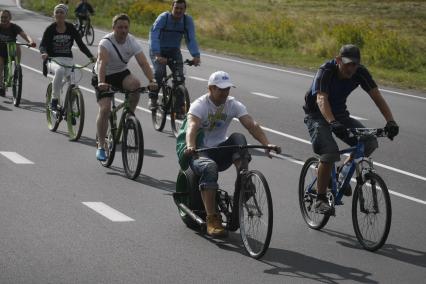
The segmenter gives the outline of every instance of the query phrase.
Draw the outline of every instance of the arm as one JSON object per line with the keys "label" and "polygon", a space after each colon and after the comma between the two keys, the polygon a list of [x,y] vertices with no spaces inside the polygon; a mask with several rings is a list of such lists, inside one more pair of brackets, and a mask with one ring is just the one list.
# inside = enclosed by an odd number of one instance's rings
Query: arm
{"label": "arm", "polygon": [[185,155],[189,155],[193,154],[193,153],[196,148],[196,142],[197,132],[201,125],[201,119],[191,114],[188,114],[187,121],[188,125],[186,135],[186,143],[187,147],[185,151]]}
{"label": "arm", "polygon": [[91,52],[85,44],[84,44],[80,35],[73,25],[71,24],[66,27],[71,29],[71,33],[73,38],[76,42],[80,50],[89,58],[93,61],[94,61],[94,57]]}
{"label": "arm", "polygon": [[138,63],[145,75],[149,82],[153,82],[154,80],[154,76],[150,66],[143,52],[141,52],[137,54],[136,53],[135,57]]}
{"label": "arm", "polygon": [[[262,144],[262,145],[267,146],[275,147],[275,151],[280,154],[281,150],[281,149],[275,145],[270,144],[269,141],[261,127],[251,116],[247,114],[239,118],[239,120],[243,126],[247,129],[252,136]],[[265,152],[269,158],[273,158],[270,154],[270,150],[266,148]]]}
{"label": "arm", "polygon": [[330,123],[330,122],[335,121],[335,118],[332,112],[330,104],[328,100],[328,94],[323,92],[318,92],[317,95],[317,99],[316,101],[319,109],[326,121]]}
{"label": "arm", "polygon": [[98,55],[98,84],[99,90],[107,90],[108,88],[108,83],[107,85],[105,81],[106,73],[106,67],[108,63],[109,59],[109,55],[107,49],[99,44]]}
{"label": "arm", "polygon": [[200,52],[198,46],[198,45],[195,34],[195,26],[192,17],[188,16],[187,17],[187,34],[185,34],[185,38],[187,45],[188,49],[190,52],[195,61],[195,65],[199,65],[200,61]]}
{"label": "arm", "polygon": [[46,60],[48,56],[47,49],[47,43],[50,42],[51,42],[48,30],[50,29],[48,28],[44,31],[43,35],[39,48],[40,52],[42,55],[42,59],[45,60]]}
{"label": "arm", "polygon": [[160,33],[162,28],[165,24],[165,21],[167,14],[163,13],[164,14],[159,15],[151,28],[150,35],[150,48],[152,52],[155,56],[161,56],[160,41]]}
{"label": "arm", "polygon": [[373,89],[368,93],[371,98],[379,109],[383,116],[387,122],[392,121],[394,121],[394,119],[391,111],[388,105],[381,94],[378,88],[377,87]]}
{"label": "arm", "polygon": [[30,36],[29,36],[23,31],[21,31],[19,35],[25,40],[33,47],[35,47],[35,43]]}

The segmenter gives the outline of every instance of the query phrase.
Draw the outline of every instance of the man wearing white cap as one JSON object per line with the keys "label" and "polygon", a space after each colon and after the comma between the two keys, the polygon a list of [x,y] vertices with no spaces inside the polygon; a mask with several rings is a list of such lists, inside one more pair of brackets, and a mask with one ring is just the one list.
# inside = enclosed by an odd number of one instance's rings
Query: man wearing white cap
{"label": "man wearing white cap", "polygon": [[[232,145],[246,145],[247,143],[243,134],[238,133],[234,133],[228,137],[226,135],[227,130],[233,118],[238,118],[242,125],[248,130],[251,135],[263,145],[268,145],[276,148],[279,153],[281,148],[270,144],[265,134],[258,123],[249,115],[245,106],[233,97],[229,96],[230,88],[234,86],[230,79],[229,74],[223,71],[218,71],[211,74],[208,83],[209,93],[202,96],[193,102],[188,112],[187,122],[186,143],[185,155],[190,156],[189,165],[196,175],[200,175],[200,180],[199,187],[207,215],[207,233],[212,236],[219,237],[226,235],[226,232],[222,225],[221,215],[216,212],[215,200],[216,192],[218,188],[218,173],[227,169],[234,163],[237,170],[246,169],[251,158],[247,150],[231,149],[207,152],[197,155],[193,155],[196,148]],[[202,131],[202,140],[197,145],[197,132]],[[268,149],[266,153],[270,158],[271,156]]]}

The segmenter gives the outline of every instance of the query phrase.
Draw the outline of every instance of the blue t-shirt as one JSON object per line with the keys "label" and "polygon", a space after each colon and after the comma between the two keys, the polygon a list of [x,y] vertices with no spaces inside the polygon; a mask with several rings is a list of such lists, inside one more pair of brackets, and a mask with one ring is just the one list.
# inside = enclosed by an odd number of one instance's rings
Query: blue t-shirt
{"label": "blue t-shirt", "polygon": [[368,93],[377,86],[367,68],[362,65],[359,66],[355,74],[349,79],[340,79],[338,76],[338,65],[334,59],[323,64],[318,70],[311,86],[305,96],[305,102],[304,109],[307,114],[321,113],[316,102],[318,92],[322,92],[328,94],[328,98],[332,111],[333,115],[343,115],[347,113],[346,99],[359,85]]}

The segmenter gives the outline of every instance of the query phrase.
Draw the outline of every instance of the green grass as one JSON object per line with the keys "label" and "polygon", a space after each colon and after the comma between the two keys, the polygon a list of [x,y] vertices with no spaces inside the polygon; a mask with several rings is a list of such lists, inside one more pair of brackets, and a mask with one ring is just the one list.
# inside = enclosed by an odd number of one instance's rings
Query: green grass
{"label": "green grass", "polygon": [[[362,61],[372,72],[374,77],[382,84],[426,90],[426,1],[364,0],[353,1],[333,0],[208,0],[189,1],[188,13],[194,17],[196,23],[197,35],[202,50],[213,50],[224,53],[281,65],[315,70],[324,61],[336,55],[341,45],[347,43],[357,43],[362,51]],[[147,37],[150,26],[158,14],[170,8],[170,1],[152,0],[121,0],[115,1],[91,0],[98,14],[93,18],[95,24],[110,29],[112,16],[120,12],[127,12],[132,18],[132,33],[143,37]],[[28,8],[50,14],[57,1],[45,0],[43,8],[40,4],[44,0],[24,0],[23,5]],[[78,1],[70,0],[70,11]]]}

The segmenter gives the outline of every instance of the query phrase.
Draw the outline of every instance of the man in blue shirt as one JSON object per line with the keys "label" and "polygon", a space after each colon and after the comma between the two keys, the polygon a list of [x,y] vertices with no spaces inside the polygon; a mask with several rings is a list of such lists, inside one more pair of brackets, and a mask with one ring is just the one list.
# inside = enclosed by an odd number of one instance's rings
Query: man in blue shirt
{"label": "man in blue shirt", "polygon": [[88,0],[81,0],[81,1],[79,4],[75,9],[75,14],[78,19],[79,23],[79,25],[78,29],[80,29],[82,26],[84,21],[90,21],[90,16],[88,15],[94,15],[94,10],[92,6],[86,1]]}
{"label": "man in blue shirt", "polygon": [[[200,64],[200,54],[197,42],[195,36],[195,29],[193,20],[191,16],[185,14],[186,4],[186,0],[174,0],[172,4],[172,11],[160,14],[155,21],[150,31],[149,37],[150,51],[150,56],[153,64],[155,77],[160,87],[163,78],[166,74],[166,66],[168,65],[172,70],[176,69],[181,74],[183,74],[183,61],[180,49],[182,38],[185,36],[186,44],[196,66]],[[154,110],[157,106],[158,91],[154,92],[149,93],[150,101],[150,108]],[[178,98],[178,104],[183,102],[183,98]],[[169,59],[177,62],[174,65]]]}
{"label": "man in blue shirt", "polygon": [[[388,137],[392,140],[399,133],[399,128],[394,119],[390,109],[369,72],[360,62],[361,58],[359,48],[351,44],[341,46],[339,54],[336,58],[323,64],[319,69],[308,92],[306,93],[304,109],[306,114],[304,121],[308,128],[314,152],[320,156],[317,185],[318,195],[315,205],[315,210],[320,213],[326,214],[330,212],[331,208],[326,197],[326,190],[329,183],[333,163],[340,160],[337,143],[332,136],[332,132],[340,139],[353,147],[357,142],[355,138],[348,138],[347,128],[364,128],[360,122],[350,117],[346,104],[347,97],[360,85],[369,95],[379,109],[387,122],[386,127]],[[371,138],[365,142],[365,153],[368,157],[378,146],[377,139]],[[345,195],[351,195],[351,188],[346,188]]]}

